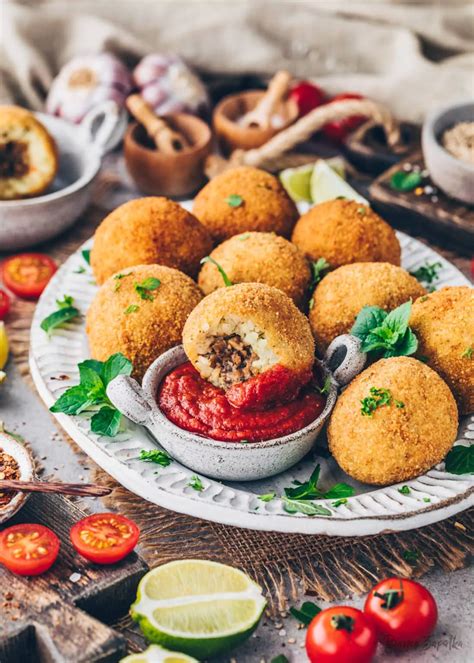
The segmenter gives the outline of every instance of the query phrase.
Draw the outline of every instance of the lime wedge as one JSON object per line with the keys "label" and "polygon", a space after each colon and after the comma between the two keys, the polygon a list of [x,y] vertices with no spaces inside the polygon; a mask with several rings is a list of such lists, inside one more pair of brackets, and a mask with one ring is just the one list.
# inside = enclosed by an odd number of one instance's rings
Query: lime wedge
{"label": "lime wedge", "polygon": [[157,645],[151,645],[144,651],[136,654],[132,654],[120,660],[120,663],[199,663],[196,659],[185,654],[171,651],[163,648]]}
{"label": "lime wedge", "polygon": [[7,361],[9,352],[9,344],[4,322],[0,322],[0,370],[3,369]]}
{"label": "lime wedge", "polygon": [[329,200],[342,197],[368,205],[368,201],[359,194],[329,165],[325,161],[321,160],[315,164],[313,171],[310,184],[312,201],[316,204]]}
{"label": "lime wedge", "polygon": [[295,168],[289,168],[280,172],[280,180],[290,197],[296,202],[306,201],[311,202],[310,182],[314,166],[314,164],[309,164]]}
{"label": "lime wedge", "polygon": [[139,625],[146,638],[151,642],[194,656],[200,660],[228,651],[248,638],[258,624],[266,604],[260,587],[241,571],[225,565],[203,560],[182,560],[165,564],[150,571],[139,583],[136,602],[131,606],[131,616]]}

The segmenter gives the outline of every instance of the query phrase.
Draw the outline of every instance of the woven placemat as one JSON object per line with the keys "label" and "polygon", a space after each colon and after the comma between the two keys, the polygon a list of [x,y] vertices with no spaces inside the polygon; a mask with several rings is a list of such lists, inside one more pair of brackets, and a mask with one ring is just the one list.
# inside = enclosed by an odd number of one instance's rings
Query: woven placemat
{"label": "woven placemat", "polygon": [[[247,571],[265,588],[273,610],[282,610],[302,592],[330,601],[366,591],[377,579],[393,574],[405,577],[419,577],[435,566],[451,571],[465,566],[473,548],[471,533],[474,510],[468,511],[446,521],[405,533],[379,535],[359,538],[295,535],[247,530],[218,524],[171,512],[147,502],[118,485],[111,477],[91,462],[93,477],[97,482],[113,486],[113,493],[103,501],[107,507],[118,510],[134,519],[142,529],[141,542],[145,559],[152,566],[176,559],[193,557],[211,559],[237,566]],[[123,169],[119,157],[111,157],[98,180],[93,197],[94,203],[72,229],[46,246],[40,247],[60,263],[90,236],[107,211],[136,193],[126,187],[118,173]],[[23,376],[30,382],[28,364],[29,329],[35,303],[15,299],[7,323],[13,357]],[[468,275],[469,260],[430,244]],[[61,429],[61,437],[78,450],[74,442]]]}

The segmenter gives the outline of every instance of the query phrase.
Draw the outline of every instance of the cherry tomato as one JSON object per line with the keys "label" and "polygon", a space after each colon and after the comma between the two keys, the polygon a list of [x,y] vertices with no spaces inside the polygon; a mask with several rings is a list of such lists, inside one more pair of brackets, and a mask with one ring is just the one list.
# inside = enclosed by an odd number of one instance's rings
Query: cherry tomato
{"label": "cherry tomato", "polygon": [[[324,134],[331,140],[336,143],[342,143],[348,134],[351,132],[366,120],[365,116],[355,115],[336,121],[327,123],[323,128]],[[364,99],[361,95],[354,93],[343,93],[332,98],[328,103],[330,103],[347,99]]]}
{"label": "cherry tomato", "polygon": [[10,571],[23,576],[32,576],[42,574],[52,566],[58,555],[60,542],[55,533],[45,526],[37,524],[20,524],[6,528],[0,534],[0,563],[4,564]]}
{"label": "cherry tomato", "polygon": [[300,117],[305,115],[325,102],[325,96],[323,90],[319,87],[307,81],[301,81],[292,88],[289,94],[290,99],[296,102]]}
{"label": "cherry tomato", "polygon": [[5,260],[2,266],[2,274],[5,285],[15,294],[20,297],[30,299],[37,299],[41,294],[57,268],[56,264],[49,256],[38,253],[26,253],[10,257]]}
{"label": "cherry tomato", "polygon": [[436,603],[430,592],[417,582],[405,579],[389,578],[377,584],[371,591],[366,600],[364,609],[366,614],[370,615],[374,623],[380,640],[387,645],[394,647],[406,647],[418,644],[426,639],[433,631],[437,622],[438,613]]}
{"label": "cherry tomato", "polygon": [[6,292],[4,290],[0,289],[0,320],[4,320],[6,316],[10,309],[10,299]]}
{"label": "cherry tomato", "polygon": [[98,513],[82,519],[71,528],[70,535],[72,543],[77,552],[90,561],[100,564],[112,564],[122,559],[131,552],[137,543],[140,531],[135,523],[123,516],[112,513]]}
{"label": "cherry tomato", "polygon": [[338,606],[321,611],[311,622],[308,628],[306,640],[306,651],[311,663],[367,663],[371,661],[375,653],[377,645],[377,638],[375,629],[369,618],[358,609],[346,606]]}

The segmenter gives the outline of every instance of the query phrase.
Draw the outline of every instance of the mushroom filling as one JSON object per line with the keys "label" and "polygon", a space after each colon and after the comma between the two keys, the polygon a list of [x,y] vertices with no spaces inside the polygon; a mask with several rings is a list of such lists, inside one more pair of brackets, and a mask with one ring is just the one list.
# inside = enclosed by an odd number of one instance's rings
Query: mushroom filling
{"label": "mushroom filling", "polygon": [[28,162],[28,147],[25,143],[17,141],[9,141],[4,143],[0,143],[0,177],[4,178],[21,177],[27,173],[29,169]]}
{"label": "mushroom filling", "polygon": [[260,331],[249,321],[242,321],[231,318],[224,318],[215,330],[210,331],[200,349],[197,365],[199,371],[202,376],[216,386],[225,389],[236,383],[244,381],[261,373],[277,363],[278,359],[270,348],[264,334]]}

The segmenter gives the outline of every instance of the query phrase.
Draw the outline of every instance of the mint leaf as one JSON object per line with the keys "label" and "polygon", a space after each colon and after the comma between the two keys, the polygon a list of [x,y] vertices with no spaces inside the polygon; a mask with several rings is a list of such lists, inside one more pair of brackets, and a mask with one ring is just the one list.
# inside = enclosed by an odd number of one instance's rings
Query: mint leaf
{"label": "mint leaf", "polygon": [[289,611],[291,615],[297,619],[298,621],[306,626],[308,626],[315,616],[321,612],[321,608],[314,603],[308,601],[303,603],[299,609],[292,607],[290,607]]}
{"label": "mint leaf", "polygon": [[97,373],[97,374],[101,376],[102,372],[103,362],[97,360],[91,359],[86,359],[88,360],[84,360],[81,364],[82,366],[86,366]]}
{"label": "mint leaf", "polygon": [[91,251],[89,250],[84,250],[81,252],[83,258],[88,265],[90,265],[90,255]]}
{"label": "mint leaf", "polygon": [[89,392],[100,395],[105,399],[105,387],[99,373],[94,370],[89,364],[80,363],[78,366],[80,378],[80,386],[84,387]]}
{"label": "mint leaf", "polygon": [[391,188],[397,191],[406,192],[411,191],[421,184],[422,180],[422,177],[420,173],[413,172],[396,171],[392,176],[390,180],[390,184]]}
{"label": "mint leaf", "polygon": [[285,488],[284,491],[286,496],[292,500],[311,499],[316,499],[322,497],[321,491],[317,488],[320,472],[320,465],[317,464],[308,481],[300,484],[294,488]]}
{"label": "mint leaf", "polygon": [[372,330],[381,326],[387,316],[386,311],[376,306],[365,306],[360,311],[352,328],[350,333],[363,341]]}
{"label": "mint leaf", "polygon": [[238,207],[242,205],[244,201],[242,197],[240,195],[236,194],[230,194],[225,200],[226,203],[231,207]]}
{"label": "mint leaf", "polygon": [[91,431],[98,434],[110,437],[114,437],[118,432],[120,425],[121,417],[121,413],[113,407],[105,404],[91,419]]}
{"label": "mint leaf", "polygon": [[384,321],[383,327],[387,327],[394,332],[397,332],[400,336],[404,334],[407,329],[412,307],[412,301],[408,301],[389,312]]}
{"label": "mint leaf", "polygon": [[442,264],[440,262],[430,263],[427,262],[425,265],[421,266],[416,270],[409,273],[419,281],[427,284],[431,284],[439,278],[439,271],[442,267]]}
{"label": "mint leaf", "polygon": [[135,291],[137,292],[141,299],[153,301],[155,297],[151,293],[159,288],[162,282],[158,279],[153,277],[148,277],[140,283],[135,283],[134,286]]}
{"label": "mint leaf", "polygon": [[210,256],[205,256],[207,257],[202,258],[200,262],[201,264],[210,263],[214,265],[218,270],[223,280],[225,286],[228,287],[233,285],[233,283],[228,276],[220,264],[214,259]]}
{"label": "mint leaf", "polygon": [[414,353],[419,345],[416,336],[408,326],[412,303],[408,301],[395,309],[388,314],[378,307],[365,307],[360,311],[350,332],[362,341],[361,350],[367,353],[373,353],[378,357],[408,356]]}
{"label": "mint leaf", "polygon": [[307,500],[294,500],[287,497],[282,497],[283,507],[285,511],[291,514],[296,513],[301,513],[305,515],[312,516],[320,515],[321,516],[330,516],[332,515],[331,511],[324,507]]}
{"label": "mint leaf", "polygon": [[327,491],[323,493],[323,499],[333,499],[344,498],[349,497],[354,495],[354,488],[346,483],[338,483],[333,486]]}
{"label": "mint leaf", "polygon": [[131,375],[133,369],[132,362],[121,353],[115,353],[109,357],[103,366],[102,373],[102,379],[106,387],[117,375]]}
{"label": "mint leaf", "polygon": [[56,299],[56,303],[59,309],[67,308],[72,306],[74,302],[74,298],[73,297],[68,295],[64,295],[62,300]]}
{"label": "mint leaf", "polygon": [[402,339],[399,340],[395,349],[396,354],[390,356],[407,356],[411,355],[415,353],[418,347],[418,339],[409,327],[407,329]]}
{"label": "mint leaf", "polygon": [[275,491],[272,491],[266,494],[259,495],[258,498],[260,500],[263,502],[268,502],[272,501],[275,497],[276,495]]}
{"label": "mint leaf", "polygon": [[47,316],[40,324],[40,327],[50,336],[51,332],[59,327],[66,322],[80,316],[80,312],[77,308],[70,306],[66,307],[63,307]]}
{"label": "mint leaf", "polygon": [[187,485],[197,491],[200,492],[204,490],[204,486],[201,480],[197,475],[193,475],[189,481]]}
{"label": "mint leaf", "polygon": [[80,385],[76,385],[66,390],[56,401],[50,409],[51,412],[56,412],[71,415],[75,415],[85,410],[93,404],[93,400],[89,399],[87,389]]}
{"label": "mint leaf", "polygon": [[143,450],[143,448],[140,452],[139,459],[146,462],[152,462],[161,465],[162,467],[166,467],[170,465],[173,460],[169,454],[165,451],[156,449],[154,450]]}
{"label": "mint leaf", "polygon": [[445,467],[446,471],[457,475],[466,474],[474,474],[474,444],[468,446],[459,444],[453,447],[446,456],[445,463]]}

